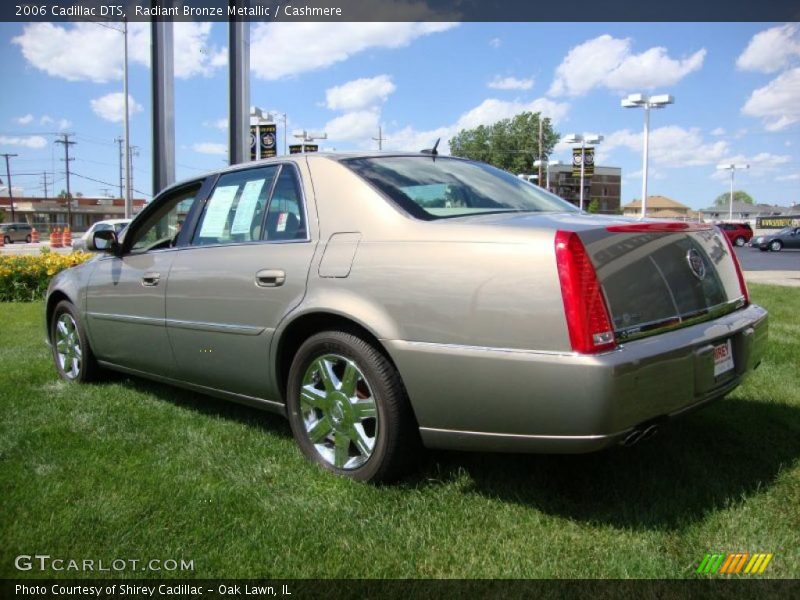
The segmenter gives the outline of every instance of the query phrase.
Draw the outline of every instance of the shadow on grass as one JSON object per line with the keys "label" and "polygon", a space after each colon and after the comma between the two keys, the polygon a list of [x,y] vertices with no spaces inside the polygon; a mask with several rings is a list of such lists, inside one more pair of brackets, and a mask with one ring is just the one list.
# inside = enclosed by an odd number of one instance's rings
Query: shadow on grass
{"label": "shadow on grass", "polygon": [[119,374],[114,374],[118,381],[124,382],[125,386],[142,393],[150,395],[158,399],[201,414],[221,417],[276,434],[291,436],[291,431],[287,420],[278,414],[246,405],[162,383],[134,376]]}
{"label": "shadow on grass", "polygon": [[771,485],[781,470],[790,467],[800,456],[800,409],[790,406],[746,400],[724,400],[699,412],[667,424],[657,436],[632,448],[617,448],[586,455],[514,455],[435,452],[425,470],[405,485],[423,487],[454,481],[465,473],[471,479],[466,492],[526,505],[546,513],[581,521],[638,529],[679,528],[703,519],[707,513],[741,501],[743,497]]}

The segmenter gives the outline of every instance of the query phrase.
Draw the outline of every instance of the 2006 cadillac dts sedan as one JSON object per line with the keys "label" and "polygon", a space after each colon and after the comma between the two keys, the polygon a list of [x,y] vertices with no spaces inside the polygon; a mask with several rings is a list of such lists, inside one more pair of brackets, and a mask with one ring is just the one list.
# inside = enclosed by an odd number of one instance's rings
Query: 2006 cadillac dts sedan
{"label": "2006 cadillac dts sedan", "polygon": [[115,232],[96,232],[92,245],[106,253],[53,278],[46,305],[48,335],[58,373],[67,380],[88,381],[107,368],[151,378],[286,414],[304,455],[334,472],[363,480],[383,480],[398,475],[418,446],[489,451],[585,452],[649,436],[661,422],[727,394],[760,362],[767,335],[767,312],[750,302],[739,265],[725,236],[709,226],[631,220],[587,215],[542,189],[485,164],[431,154],[301,155],[238,166],[169,188],[145,208],[117,241]]}

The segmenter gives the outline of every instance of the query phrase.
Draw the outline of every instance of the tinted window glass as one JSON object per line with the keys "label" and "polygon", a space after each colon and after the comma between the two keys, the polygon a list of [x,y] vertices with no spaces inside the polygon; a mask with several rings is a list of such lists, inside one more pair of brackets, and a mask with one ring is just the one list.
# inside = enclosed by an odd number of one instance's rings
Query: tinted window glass
{"label": "tinted window glass", "polygon": [[509,173],[485,164],[440,157],[434,160],[431,156],[382,157],[351,159],[342,162],[377,188],[413,216],[427,220],[492,213],[513,212],[572,212],[576,210],[574,206],[552,194]]}
{"label": "tinted window glass", "polygon": [[269,206],[266,222],[266,240],[295,240],[306,239],[307,233],[301,193],[298,179],[294,168],[284,165],[281,170]]}
{"label": "tinted window glass", "polygon": [[261,239],[264,214],[273,180],[278,170],[279,166],[270,166],[257,169],[233,172],[221,176],[210,198],[206,203],[193,243],[199,245],[249,242]]}

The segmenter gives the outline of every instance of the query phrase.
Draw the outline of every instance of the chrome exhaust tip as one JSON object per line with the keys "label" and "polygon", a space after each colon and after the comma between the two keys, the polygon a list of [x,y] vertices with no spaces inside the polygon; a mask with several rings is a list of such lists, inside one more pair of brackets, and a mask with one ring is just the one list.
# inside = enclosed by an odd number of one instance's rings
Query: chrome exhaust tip
{"label": "chrome exhaust tip", "polygon": [[622,440],[621,445],[626,447],[630,447],[636,444],[641,438],[642,434],[642,430],[636,429],[630,433]]}
{"label": "chrome exhaust tip", "polygon": [[644,430],[637,441],[643,441],[652,438],[658,431],[658,425],[651,425]]}

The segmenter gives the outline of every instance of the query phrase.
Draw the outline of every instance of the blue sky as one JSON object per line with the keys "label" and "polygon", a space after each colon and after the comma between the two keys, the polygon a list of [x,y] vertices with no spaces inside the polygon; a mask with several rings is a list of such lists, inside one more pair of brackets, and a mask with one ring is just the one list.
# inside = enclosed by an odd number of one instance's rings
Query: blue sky
{"label": "blue sky", "polygon": [[[672,93],[677,103],[652,115],[650,194],[663,194],[699,209],[728,189],[727,175],[714,169],[719,162],[750,162],[751,170],[737,174],[737,185],[762,202],[788,205],[800,201],[800,26],[780,23],[676,24],[528,23],[388,24],[256,23],[251,24],[251,104],[288,114],[290,132],[300,129],[328,131],[329,140],[322,146],[339,150],[373,148],[379,122],[383,127],[386,149],[420,150],[441,136],[444,142],[460,128],[486,124],[524,110],[541,110],[553,118],[559,133],[590,132],[607,136],[598,149],[597,163],[623,168],[623,203],[638,197],[641,187],[641,138],[643,111],[620,108],[620,98],[632,92]],[[1,24],[0,80],[6,82],[0,103],[0,151],[20,154],[12,160],[14,184],[28,195],[41,194],[40,171],[54,174],[56,191],[64,188],[63,150],[52,142],[59,131],[74,133],[72,189],[93,196],[118,188],[118,153],[114,138],[122,134],[122,35],[98,24]],[[227,97],[226,24],[182,23],[176,25],[176,148],[179,180],[225,164]],[[149,37],[147,24],[133,24],[130,39],[131,143],[140,149],[134,161],[134,189],[150,194]],[[568,159],[569,148],[560,145],[554,158]]]}

